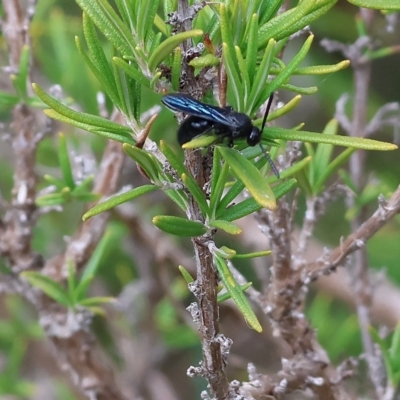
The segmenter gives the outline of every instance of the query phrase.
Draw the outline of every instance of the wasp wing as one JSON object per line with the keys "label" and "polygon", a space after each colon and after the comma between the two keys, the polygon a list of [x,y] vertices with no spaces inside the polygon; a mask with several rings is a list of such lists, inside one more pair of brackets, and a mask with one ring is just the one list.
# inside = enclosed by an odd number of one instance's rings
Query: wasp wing
{"label": "wasp wing", "polygon": [[222,108],[206,104],[196,100],[189,96],[184,94],[168,94],[163,97],[161,101],[165,106],[174,111],[181,112],[224,125],[231,126],[237,126],[237,120],[231,117],[232,112],[230,108]]}

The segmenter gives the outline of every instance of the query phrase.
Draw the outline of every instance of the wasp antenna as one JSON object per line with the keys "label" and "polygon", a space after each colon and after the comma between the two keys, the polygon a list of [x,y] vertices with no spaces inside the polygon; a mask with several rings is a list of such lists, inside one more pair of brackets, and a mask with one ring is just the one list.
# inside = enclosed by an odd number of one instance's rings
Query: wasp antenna
{"label": "wasp antenna", "polygon": [[269,163],[271,168],[275,175],[278,179],[280,178],[280,174],[276,166],[268,153],[262,145],[261,142],[259,144],[262,151],[264,155]]}
{"label": "wasp antenna", "polygon": [[266,109],[263,120],[261,127],[261,133],[262,133],[265,126],[268,115],[272,104],[273,98],[273,93],[272,93],[269,98]]}
{"label": "wasp antenna", "polygon": [[[270,165],[271,168],[275,175],[279,180],[280,176],[280,175],[278,170],[270,156],[266,150],[262,145],[260,141],[259,143],[260,147],[262,151]],[[261,134],[263,132],[269,112],[272,104],[273,98],[273,93],[272,93],[269,98],[266,109],[261,127]]]}

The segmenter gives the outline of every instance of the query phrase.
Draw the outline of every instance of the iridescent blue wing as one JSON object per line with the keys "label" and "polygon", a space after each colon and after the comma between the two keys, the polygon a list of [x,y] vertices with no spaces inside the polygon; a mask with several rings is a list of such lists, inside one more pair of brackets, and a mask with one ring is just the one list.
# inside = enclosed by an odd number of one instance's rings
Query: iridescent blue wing
{"label": "iridescent blue wing", "polygon": [[236,127],[237,123],[236,119],[231,117],[232,113],[231,109],[227,108],[222,108],[206,104],[198,101],[187,95],[177,93],[179,94],[169,94],[164,96],[161,101],[165,106],[174,111],[181,112],[224,125]]}

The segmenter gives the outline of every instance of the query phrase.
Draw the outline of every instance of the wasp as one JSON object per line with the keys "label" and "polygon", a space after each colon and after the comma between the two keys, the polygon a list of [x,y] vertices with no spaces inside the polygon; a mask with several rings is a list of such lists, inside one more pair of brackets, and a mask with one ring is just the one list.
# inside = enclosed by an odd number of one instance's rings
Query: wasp
{"label": "wasp", "polygon": [[182,145],[192,140],[194,137],[205,134],[213,130],[217,138],[217,142],[227,141],[228,147],[233,147],[235,140],[240,139],[246,139],[249,146],[254,146],[259,145],[262,151],[266,157],[275,175],[279,178],[279,172],[277,168],[261,143],[262,135],[268,114],[272,103],[273,95],[270,96],[264,116],[261,129],[253,125],[252,120],[246,114],[235,111],[232,107],[219,107],[200,102],[185,94],[178,93],[174,94],[166,94],[161,100],[164,105],[173,111],[186,113],[188,116],[180,125],[178,131],[178,143]]}

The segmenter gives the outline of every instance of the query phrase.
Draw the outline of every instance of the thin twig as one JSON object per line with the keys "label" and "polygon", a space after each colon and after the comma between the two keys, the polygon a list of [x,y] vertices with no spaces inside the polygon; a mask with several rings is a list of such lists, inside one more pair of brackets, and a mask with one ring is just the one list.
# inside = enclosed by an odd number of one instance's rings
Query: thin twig
{"label": "thin twig", "polygon": [[[205,237],[192,240],[195,255],[197,275],[195,283],[190,287],[198,301],[199,313],[199,326],[203,355],[203,361],[200,368],[189,368],[189,375],[200,374],[208,380],[212,394],[219,400],[227,400],[230,396],[229,383],[225,373],[225,361],[221,351],[221,344],[218,338],[220,334],[219,321],[219,311],[217,303],[217,276],[214,268],[212,256],[207,246],[210,237]],[[210,178],[208,168],[204,168],[202,155],[197,151],[185,151],[185,165],[202,189]],[[200,83],[194,76],[193,71],[183,57],[182,74],[185,78],[185,88],[190,91],[191,95],[198,98],[203,96],[208,88]],[[190,12],[187,0],[178,0],[178,19],[183,21],[182,29],[191,30]],[[197,221],[203,221],[204,217],[193,198],[189,196],[188,218]],[[182,54],[186,54],[191,45],[191,41],[185,41],[182,45]]]}
{"label": "thin twig", "polygon": [[370,218],[360,226],[357,230],[341,241],[340,245],[329,253],[324,255],[314,263],[309,264],[307,268],[308,272],[306,280],[313,280],[322,275],[326,275],[335,270],[335,268],[343,264],[347,256],[349,255],[358,249],[365,246],[366,242],[383,226],[398,214],[400,213],[400,185],[388,201],[381,201],[378,208]]}

